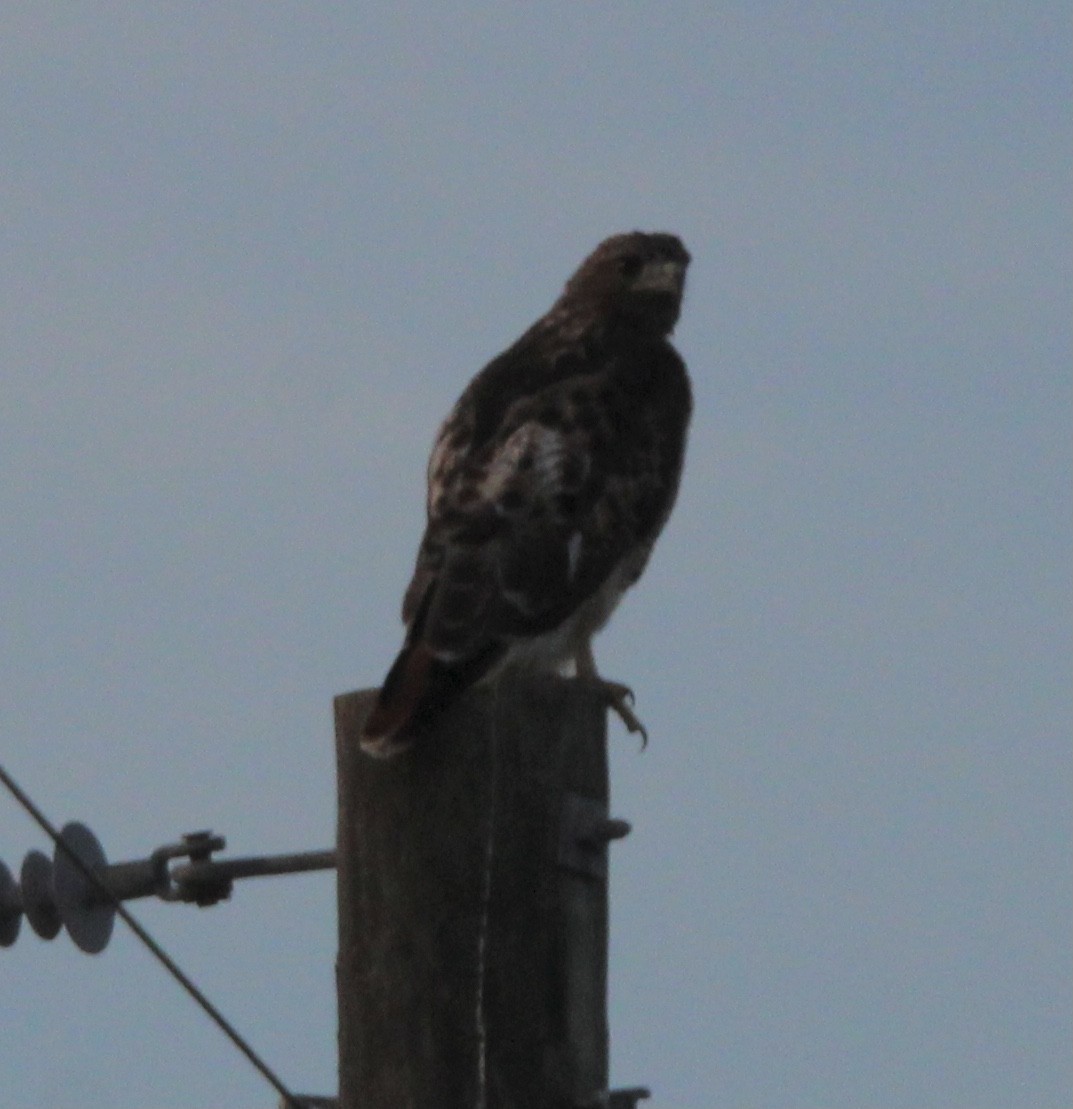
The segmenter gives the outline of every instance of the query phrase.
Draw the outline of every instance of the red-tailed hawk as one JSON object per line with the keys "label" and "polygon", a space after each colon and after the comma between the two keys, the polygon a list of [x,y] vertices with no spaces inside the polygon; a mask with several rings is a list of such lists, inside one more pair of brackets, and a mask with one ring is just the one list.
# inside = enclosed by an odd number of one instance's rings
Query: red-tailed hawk
{"label": "red-tailed hawk", "polygon": [[676,498],[692,401],[686,366],[667,339],[678,319],[689,253],[674,234],[633,232],[606,239],[581,265],[549,312],[475,376],[441,427],[428,466],[427,526],[403,605],[406,640],[387,676],[360,743],[368,754],[385,758],[406,749],[438,714],[469,687],[514,667],[559,670],[573,660],[578,678],[597,682],[630,730],[645,732],[629,706],[633,696],[627,687],[597,677],[590,641],[641,573]]}

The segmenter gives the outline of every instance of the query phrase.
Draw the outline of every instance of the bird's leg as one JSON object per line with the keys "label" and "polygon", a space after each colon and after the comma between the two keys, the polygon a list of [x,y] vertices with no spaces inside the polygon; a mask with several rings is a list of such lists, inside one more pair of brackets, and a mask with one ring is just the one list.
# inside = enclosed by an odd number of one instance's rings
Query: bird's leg
{"label": "bird's leg", "polygon": [[608,707],[618,715],[629,732],[641,734],[642,748],[647,746],[648,739],[647,730],[631,708],[636,698],[630,686],[604,679],[598,674],[590,640],[586,640],[575,654],[576,675],[578,679],[592,684],[601,692]]}

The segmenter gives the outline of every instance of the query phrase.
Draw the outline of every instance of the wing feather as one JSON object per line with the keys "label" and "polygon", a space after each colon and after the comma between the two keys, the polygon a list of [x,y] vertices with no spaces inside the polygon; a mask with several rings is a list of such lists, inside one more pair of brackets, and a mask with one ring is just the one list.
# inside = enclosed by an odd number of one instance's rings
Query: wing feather
{"label": "wing feather", "polygon": [[[476,651],[493,639],[534,636],[556,627],[632,554],[646,550],[668,511],[675,489],[667,484],[680,460],[666,460],[667,448],[650,404],[644,406],[608,381],[622,365],[598,365],[518,398],[503,410],[499,427],[478,437],[478,403],[465,393],[440,431],[429,464],[429,520],[404,608],[404,618],[410,623],[430,591],[435,595],[417,632],[438,656],[457,658]],[[645,561],[641,555],[629,577],[637,577]]]}

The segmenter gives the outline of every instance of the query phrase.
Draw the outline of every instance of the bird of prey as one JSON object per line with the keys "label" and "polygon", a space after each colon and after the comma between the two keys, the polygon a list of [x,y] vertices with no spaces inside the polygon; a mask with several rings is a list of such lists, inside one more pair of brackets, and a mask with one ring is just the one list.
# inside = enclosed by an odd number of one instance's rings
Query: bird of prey
{"label": "bird of prey", "polygon": [[573,664],[577,678],[595,683],[630,730],[643,732],[629,687],[598,677],[590,641],[641,573],[677,496],[692,402],[686,366],[668,340],[679,316],[689,252],[673,234],[630,232],[604,240],[578,268],[551,309],[471,381],[439,430],[428,466],[427,525],[401,611],[407,635],[362,732],[361,747],[382,759],[404,751],[468,688],[513,668],[561,671]]}

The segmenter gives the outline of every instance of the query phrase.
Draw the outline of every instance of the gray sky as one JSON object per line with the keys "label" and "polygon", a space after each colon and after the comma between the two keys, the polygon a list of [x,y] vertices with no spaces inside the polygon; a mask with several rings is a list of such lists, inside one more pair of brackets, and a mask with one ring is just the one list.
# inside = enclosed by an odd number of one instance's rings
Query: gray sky
{"label": "gray sky", "polygon": [[[1055,1107],[1071,1103],[1070,391],[1070,18],[1067,3],[704,4],[5,4],[0,22],[0,758],[56,822],[88,821],[113,859],[137,857],[191,829],[213,827],[237,854],[326,848],[335,832],[331,695],[378,683],[400,640],[397,609],[421,526],[423,469],[434,428],[471,374],[545,310],[576,263],[606,234],[636,227],[679,232],[696,258],[677,342],[694,374],[697,407],[680,503],[647,574],[596,646],[603,671],[633,684],[652,741],[645,754],[612,722],[614,808],[636,831],[613,849],[611,1003],[614,1083],[650,1085],[656,1107]],[[97,958],[25,931],[1,957],[0,1105],[81,1109],[274,1105],[276,1096],[122,929]],[[294,1089],[335,1090],[334,889],[324,875],[241,886],[230,903],[207,911],[143,901],[135,911]],[[0,856],[13,870],[44,837],[0,795]]]}

